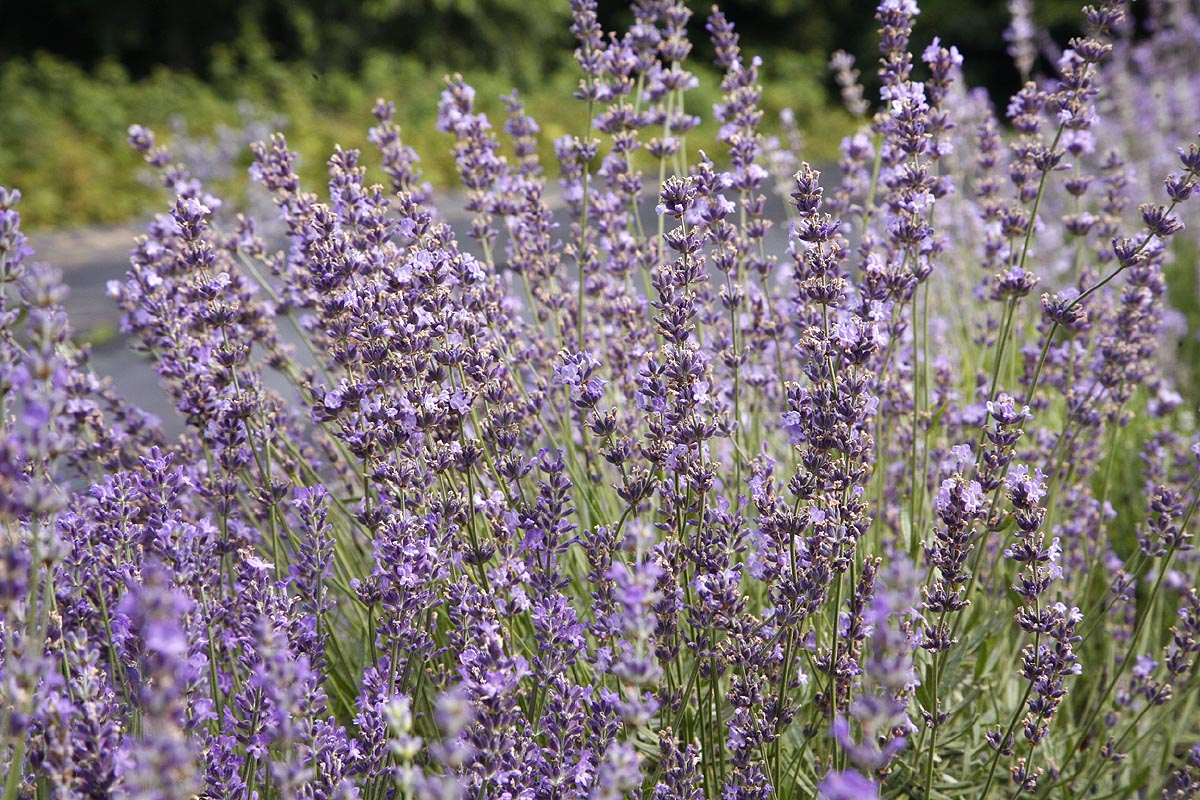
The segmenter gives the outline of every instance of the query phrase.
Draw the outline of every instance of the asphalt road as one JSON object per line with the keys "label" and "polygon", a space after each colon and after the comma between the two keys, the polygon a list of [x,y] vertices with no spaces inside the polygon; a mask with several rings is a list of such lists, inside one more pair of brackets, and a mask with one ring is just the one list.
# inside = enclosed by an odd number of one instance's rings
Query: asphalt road
{"label": "asphalt road", "polygon": [[64,281],[70,291],[64,304],[73,328],[80,339],[95,341],[92,352],[92,366],[97,375],[111,377],[118,393],[162,419],[166,431],[172,434],[182,431],[183,425],[166,394],[161,388],[153,364],[129,349],[127,340],[118,334],[120,314],[115,301],[107,295],[107,282],[124,278],[129,266],[129,255],[134,239],[143,232],[142,224],[132,224],[35,233],[28,238],[35,251],[33,260],[48,263],[62,271]]}
{"label": "asphalt road", "polygon": [[[129,349],[127,340],[118,333],[120,314],[114,300],[106,295],[108,281],[124,279],[128,266],[128,258],[134,239],[145,230],[140,222],[125,225],[42,232],[29,235],[35,251],[34,260],[48,263],[60,269],[70,291],[65,304],[73,327],[81,339],[93,341],[92,364],[97,375],[110,377],[119,393],[160,418],[167,433],[171,436],[182,431],[183,424],[159,383],[153,364]],[[462,211],[462,198],[451,195],[438,199],[438,207],[458,234],[461,246],[469,251],[475,243],[466,235],[470,216]],[[786,246],[786,225],[778,222],[784,218],[783,205],[777,200],[768,205],[768,213],[776,222],[767,239],[767,250],[783,257]],[[644,209],[647,225],[656,225],[651,205]],[[565,228],[566,220],[561,208],[555,208],[556,221]],[[274,388],[285,389],[282,382]]]}

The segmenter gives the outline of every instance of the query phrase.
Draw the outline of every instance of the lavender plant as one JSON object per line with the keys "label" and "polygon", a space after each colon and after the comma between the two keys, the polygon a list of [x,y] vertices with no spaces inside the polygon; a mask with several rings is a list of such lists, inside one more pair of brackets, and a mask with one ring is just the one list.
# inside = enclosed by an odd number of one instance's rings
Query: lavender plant
{"label": "lavender plant", "polygon": [[[961,54],[941,40],[912,53],[913,0],[880,2],[880,102],[866,104],[852,58],[836,56],[839,87],[863,129],[844,143],[837,183],[760,133],[758,59],[745,56],[732,23],[715,8],[704,24],[724,74],[717,141],[706,151],[691,140],[690,10],[677,0],[638,0],[629,30],[605,35],[590,0],[572,0],[581,126],[556,142],[558,183],[536,156],[539,128],[512,94],[503,124],[479,114],[463,77],[448,78],[439,111],[463,182],[472,248],[442,219],[386,101],[375,107],[380,184],[355,150],[331,155],[326,199],[302,187],[283,135],[253,145],[252,177],[272,194],[285,246],[269,245],[252,217],[223,218],[203,182],[137,125],[128,138],[177,198],[134,245],[127,279],[111,286],[129,340],[151,358],[188,432],[169,443],[154,420],[114,394],[71,341],[59,275],[35,262],[19,226],[17,191],[0,190],[0,642],[0,760],[4,797],[545,798],[1193,797],[1198,786],[1200,603],[1190,539],[1200,495],[1200,450],[1162,338],[1169,317],[1164,278],[1200,175],[1195,119],[1169,114],[1151,142],[1124,129],[1121,84],[1143,75],[1194,91],[1195,71],[1164,44],[1199,28],[1183,5],[1155,4],[1149,45],[1135,44],[1123,2],[1084,8],[1088,31],[1061,53],[1054,76],[1024,85],[1002,116],[960,80]],[[768,195],[786,169],[788,248],[771,253]],[[1015,2],[1014,55],[1032,73],[1027,12]]]}

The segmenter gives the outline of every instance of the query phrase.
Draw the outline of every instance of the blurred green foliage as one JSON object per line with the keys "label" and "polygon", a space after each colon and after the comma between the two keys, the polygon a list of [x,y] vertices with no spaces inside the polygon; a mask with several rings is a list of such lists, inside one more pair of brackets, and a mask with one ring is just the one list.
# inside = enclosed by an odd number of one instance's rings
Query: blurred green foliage
{"label": "blurred green foliage", "polygon": [[[529,79],[557,65],[570,45],[568,0],[207,0],[203,3],[181,0],[48,0],[7,9],[0,33],[0,61],[47,51],[90,69],[106,61],[120,62],[137,78],[149,74],[159,65],[206,75],[212,50],[250,37],[262,37],[282,61],[305,61],[321,70],[358,70],[374,50],[408,54],[425,63],[461,68],[482,67]],[[841,47],[865,59],[875,56],[874,0],[725,0],[720,4],[755,50],[826,54]],[[1005,0],[979,0],[966,5],[958,0],[922,0],[916,40],[921,45],[936,34],[968,51],[979,75],[991,86],[993,80],[1013,79],[1000,33],[1007,23]],[[1034,0],[1037,21],[1062,41],[1079,27],[1081,0]],[[630,18],[629,0],[599,0],[600,19],[610,30]],[[693,4],[697,41],[711,3],[701,0]]]}
{"label": "blurred green foliage", "polygon": [[[156,207],[158,191],[143,184],[137,161],[124,144],[126,126],[137,121],[163,132],[172,115],[185,115],[190,132],[202,134],[237,121],[237,101],[247,99],[265,114],[285,114],[292,143],[305,157],[303,178],[322,181],[324,160],[334,143],[363,147],[375,97],[395,100],[405,139],[425,160],[426,177],[439,186],[454,183],[449,141],[432,129],[443,75],[458,70],[478,89],[481,109],[499,115],[498,96],[516,86],[543,127],[543,156],[551,156],[550,141],[564,133],[582,133],[585,123],[580,105],[568,99],[576,80],[568,0],[212,0],[202,3],[173,0],[149,4],[139,0],[52,0],[11,9],[0,34],[0,183],[26,189],[23,212],[30,227],[120,220]],[[809,142],[806,158],[829,162],[850,120],[832,107],[827,55],[838,46],[856,53],[871,97],[877,44],[871,0],[732,0],[721,4],[738,27],[746,51],[762,54],[768,133],[781,108],[793,107]],[[920,49],[936,32],[966,53],[968,82],[987,85],[998,97],[1014,89],[1017,80],[998,33],[1008,21],[1003,0],[973,3],[969,15],[956,0],[925,0],[913,42]],[[711,51],[702,27],[709,4],[699,3],[693,20],[694,64],[703,85],[689,96],[693,112],[707,117],[719,94],[717,74],[699,65],[710,63]],[[1078,18],[1079,0],[1036,0],[1039,21],[1056,30]],[[626,0],[601,0],[601,23],[617,30],[631,19]]]}
{"label": "blurred green foliage", "polygon": [[1165,346],[1174,346],[1177,371],[1174,377],[1190,406],[1200,401],[1200,319],[1200,255],[1195,238],[1176,237],[1173,247],[1173,258],[1169,259],[1164,270],[1164,276],[1167,286],[1167,304],[1183,316],[1177,324],[1168,326],[1168,340]]}
{"label": "blurred green foliage", "polygon": [[[216,50],[208,79],[160,67],[136,81],[120,66],[106,61],[91,71],[46,54],[0,65],[0,184],[23,189],[22,214],[29,227],[115,222],[160,208],[162,191],[146,182],[139,158],[125,145],[126,130],[133,121],[152,127],[169,146],[169,121],[183,115],[191,135],[210,135],[218,125],[237,125],[239,100],[248,100],[265,115],[284,114],[289,142],[301,155],[301,176],[310,188],[317,189],[325,182],[325,161],[335,144],[365,149],[372,164],[366,135],[374,121],[370,112],[377,96],[395,101],[404,140],[419,153],[426,178],[436,186],[453,186],[456,180],[449,136],[435,131],[436,108],[447,69],[412,56],[399,57],[379,51],[363,54],[358,70],[319,70],[305,62],[279,62],[265,42],[258,40]],[[465,79],[478,90],[478,106],[501,128],[503,107],[498,97],[516,87],[542,128],[541,156],[551,164],[554,139],[566,134],[582,135],[586,127],[585,105],[571,98],[580,75],[569,60],[534,76],[478,68],[463,70]],[[847,114],[827,108],[821,57],[782,53],[764,66],[765,104],[770,128],[784,107],[791,107],[809,138],[808,158],[826,162],[835,158],[837,143],[852,126]],[[695,140],[714,139],[711,106],[721,98],[717,71],[696,66],[701,85],[688,96],[689,110],[707,119]]]}

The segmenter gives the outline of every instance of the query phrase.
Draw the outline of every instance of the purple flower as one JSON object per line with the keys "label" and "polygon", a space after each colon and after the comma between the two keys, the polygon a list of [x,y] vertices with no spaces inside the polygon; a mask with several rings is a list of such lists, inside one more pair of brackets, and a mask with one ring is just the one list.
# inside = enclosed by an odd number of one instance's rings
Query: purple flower
{"label": "purple flower", "polygon": [[853,770],[835,771],[828,773],[817,787],[820,795],[825,800],[877,800],[879,796],[879,789],[877,784],[872,780]]}
{"label": "purple flower", "polygon": [[690,179],[683,179],[676,177],[670,177],[663,185],[660,195],[660,202],[655,208],[656,214],[673,216],[677,219],[682,218],[690,208],[696,197],[695,189]]}

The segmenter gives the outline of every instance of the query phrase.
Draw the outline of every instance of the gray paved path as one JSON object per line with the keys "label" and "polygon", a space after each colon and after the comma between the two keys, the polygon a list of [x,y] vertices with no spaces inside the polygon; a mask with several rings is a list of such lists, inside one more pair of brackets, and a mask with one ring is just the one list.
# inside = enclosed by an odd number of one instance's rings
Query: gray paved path
{"label": "gray paved path", "polygon": [[106,294],[107,281],[124,279],[129,263],[129,255],[134,239],[145,230],[140,222],[114,226],[96,227],[64,231],[46,231],[30,235],[30,241],[35,250],[34,260],[48,263],[62,271],[64,280],[70,290],[65,304],[72,326],[81,338],[100,337],[92,352],[92,366],[98,375],[111,378],[119,393],[163,420],[165,430],[172,434],[180,432],[183,427],[164,391],[159,387],[154,367],[144,358],[129,350],[127,341],[116,333],[121,315],[115,301]]}
{"label": "gray paved path", "polygon": [[[153,365],[137,354],[130,351],[124,338],[116,334],[120,315],[115,303],[105,292],[108,281],[123,279],[128,268],[128,256],[135,238],[144,231],[144,223],[131,223],[113,226],[85,228],[66,231],[44,231],[29,236],[36,253],[34,260],[48,263],[60,269],[70,290],[66,305],[73,327],[82,338],[99,337],[93,349],[92,365],[98,375],[111,377],[118,392],[162,419],[166,431],[172,435],[182,431],[182,424],[158,381]],[[461,212],[461,197],[451,196],[439,198],[439,207],[459,234],[460,242],[464,247],[475,244],[464,234],[469,225],[469,217]],[[767,241],[768,250],[785,258],[786,224],[777,222]],[[769,205],[768,213],[777,221],[783,219],[783,205],[776,201]],[[653,225],[653,210],[648,210],[647,223]],[[567,221],[559,217],[558,222],[565,227]]]}

